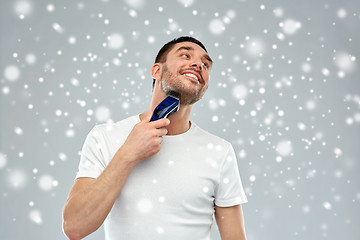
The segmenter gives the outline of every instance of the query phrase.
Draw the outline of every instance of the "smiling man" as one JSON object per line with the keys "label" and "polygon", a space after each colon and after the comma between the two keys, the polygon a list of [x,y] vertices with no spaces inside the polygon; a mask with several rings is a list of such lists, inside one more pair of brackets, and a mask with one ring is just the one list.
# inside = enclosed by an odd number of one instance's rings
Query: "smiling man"
{"label": "smiling man", "polygon": [[[215,216],[222,240],[246,240],[241,204],[247,201],[243,189],[233,148],[228,142],[203,130],[190,120],[193,105],[202,98],[208,86],[212,61],[202,43],[191,37],[180,37],[164,45],[160,50],[151,69],[153,81],[153,94],[149,106],[145,112],[114,123],[95,126],[88,135],[83,146],[78,173],[63,211],[63,230],[70,239],[80,239],[92,233],[104,223],[105,229],[105,238],[109,240],[125,240],[141,239],[202,240],[209,239],[213,216]],[[180,107],[178,111],[167,118],[150,121],[154,109],[172,92],[176,92],[180,99]]]}

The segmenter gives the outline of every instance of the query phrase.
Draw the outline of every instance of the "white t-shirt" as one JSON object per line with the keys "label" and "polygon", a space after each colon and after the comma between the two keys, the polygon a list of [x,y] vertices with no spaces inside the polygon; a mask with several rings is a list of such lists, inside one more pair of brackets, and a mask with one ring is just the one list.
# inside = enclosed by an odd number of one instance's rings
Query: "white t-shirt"
{"label": "white t-shirt", "polygon": [[[128,178],[104,223],[106,240],[140,240],[144,239],[169,240],[201,240],[210,239],[210,229],[212,224],[214,211],[214,204],[221,207],[226,207],[241,204],[247,202],[240,177],[236,158],[231,144],[220,138],[204,131],[193,123],[188,131],[179,135],[164,136],[160,152],[150,158],[136,164]],[[98,125],[93,128],[86,138],[82,151],[79,169],[76,177],[86,177],[97,178],[109,163],[118,149],[124,142],[132,129],[140,120],[137,115],[115,123]]]}

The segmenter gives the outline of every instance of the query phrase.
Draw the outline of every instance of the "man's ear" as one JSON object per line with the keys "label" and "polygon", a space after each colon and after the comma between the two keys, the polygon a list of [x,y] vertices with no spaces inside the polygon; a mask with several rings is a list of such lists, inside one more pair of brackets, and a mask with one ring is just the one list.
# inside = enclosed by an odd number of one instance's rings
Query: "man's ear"
{"label": "man's ear", "polygon": [[161,78],[161,63],[156,63],[152,66],[151,71],[151,75],[153,79],[160,80]]}

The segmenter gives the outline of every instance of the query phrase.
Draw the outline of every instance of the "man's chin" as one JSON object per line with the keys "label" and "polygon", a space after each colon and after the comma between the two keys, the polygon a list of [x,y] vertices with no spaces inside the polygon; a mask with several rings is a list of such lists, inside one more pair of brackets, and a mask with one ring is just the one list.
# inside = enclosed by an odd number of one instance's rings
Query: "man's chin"
{"label": "man's chin", "polygon": [[200,100],[202,96],[199,95],[199,92],[193,92],[195,93],[187,92],[180,92],[180,103],[184,105],[191,105],[195,103]]}
{"label": "man's chin", "polygon": [[195,103],[201,99],[204,94],[204,92],[201,85],[197,86],[170,86],[171,85],[164,83],[166,82],[162,82],[162,88],[163,92],[167,95],[171,95],[171,92],[176,92],[180,97],[180,104],[185,105],[191,105]]}

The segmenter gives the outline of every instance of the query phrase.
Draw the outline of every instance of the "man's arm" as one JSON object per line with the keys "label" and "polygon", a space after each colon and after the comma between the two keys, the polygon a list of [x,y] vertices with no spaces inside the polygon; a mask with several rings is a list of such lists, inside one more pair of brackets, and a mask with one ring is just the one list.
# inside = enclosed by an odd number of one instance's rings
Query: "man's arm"
{"label": "man's arm", "polygon": [[97,179],[89,178],[78,178],[75,182],[70,192],[63,211],[63,230],[70,240],[76,240],[81,239],[98,229],[102,224],[110,211],[116,199],[124,185],[128,177],[136,163],[152,156],[159,152],[163,134],[166,135],[167,131],[164,127],[169,124],[169,119],[163,119],[153,122],[149,122],[150,118],[135,125],[125,142],[118,150],[109,164]]}
{"label": "man's arm", "polygon": [[243,214],[241,205],[237,205],[229,207],[220,207],[215,205],[215,216],[216,220],[222,240],[246,240],[246,238],[244,222]]}
{"label": "man's arm", "polygon": [[115,156],[109,165],[97,179],[89,178],[78,178],[75,182],[69,194],[63,213],[63,230],[70,240],[76,240],[81,239],[98,229],[102,224],[110,211],[114,203],[134,165],[120,158],[120,156]]}

